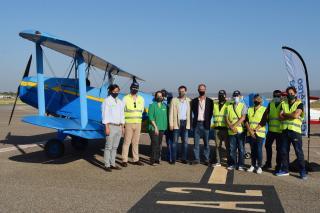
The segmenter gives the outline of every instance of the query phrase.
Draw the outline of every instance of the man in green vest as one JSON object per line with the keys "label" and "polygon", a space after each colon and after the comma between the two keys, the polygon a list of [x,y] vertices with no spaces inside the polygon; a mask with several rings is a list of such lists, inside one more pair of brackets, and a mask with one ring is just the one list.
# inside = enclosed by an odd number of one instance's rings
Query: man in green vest
{"label": "man in green vest", "polygon": [[266,111],[268,112],[268,133],[267,133],[265,146],[266,152],[266,162],[264,166],[263,165],[263,169],[268,169],[272,168],[272,146],[275,139],[276,142],[276,160],[275,173],[276,173],[280,170],[281,162],[281,150],[280,152],[281,134],[282,130],[281,129],[281,121],[279,120],[279,116],[281,108],[281,92],[280,90],[276,90],[274,91],[273,92],[273,99],[269,104]]}
{"label": "man in green vest", "polygon": [[[241,171],[243,171],[244,159],[244,152],[243,127],[243,123],[246,117],[247,109],[244,103],[240,102],[241,98],[241,94],[239,90],[233,91],[233,100],[234,102],[227,107],[227,111],[225,119],[227,124],[228,130],[228,139],[230,146],[230,158],[228,161],[228,170],[232,170],[236,168]],[[238,150],[238,155],[237,153]]]}
{"label": "man in green vest", "polygon": [[122,148],[122,167],[128,167],[127,161],[128,163],[128,155],[130,144],[132,144],[132,148],[133,164],[141,166],[145,165],[139,160],[139,143],[141,130],[142,116],[144,109],[144,100],[142,96],[138,95],[139,88],[139,84],[137,82],[133,82],[130,87],[130,94],[126,95],[123,99],[124,108],[125,122],[125,129],[124,142]]}
{"label": "man in green vest", "polygon": [[251,166],[247,171],[252,173],[255,169],[257,174],[261,174],[262,172],[262,149],[264,140],[266,136],[266,130],[265,126],[267,121],[267,116],[266,107],[262,106],[263,99],[262,98],[259,94],[255,94],[257,95],[254,95],[253,100],[254,106],[249,108],[248,111],[246,119],[246,124],[248,140],[250,144],[251,148]]}
{"label": "man in green vest", "polygon": [[303,103],[296,96],[297,93],[296,88],[291,86],[286,89],[287,95],[287,100],[283,101],[281,107],[281,111],[279,117],[282,122],[281,129],[282,127],[281,156],[282,156],[281,161],[282,163],[280,171],[276,173],[276,176],[289,176],[289,160],[290,144],[292,144],[294,148],[297,159],[299,164],[300,174],[300,179],[306,180],[307,176],[306,172],[305,165],[304,155],[302,147],[302,123],[304,119]]}
{"label": "man in green vest", "polygon": [[227,108],[229,104],[226,100],[226,91],[221,89],[218,93],[218,102],[214,102],[213,119],[214,136],[215,140],[215,151],[214,149],[215,162],[214,166],[221,166],[221,156],[222,142],[224,142],[226,147],[227,159],[231,158],[230,157],[229,155],[230,151],[228,139],[228,130],[225,118],[227,112]]}

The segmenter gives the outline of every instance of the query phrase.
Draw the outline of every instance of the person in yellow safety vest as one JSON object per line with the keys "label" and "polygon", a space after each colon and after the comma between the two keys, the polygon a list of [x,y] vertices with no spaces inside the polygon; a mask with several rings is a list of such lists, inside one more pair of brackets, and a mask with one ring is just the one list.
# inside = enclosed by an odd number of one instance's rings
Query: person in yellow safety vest
{"label": "person in yellow safety vest", "polygon": [[276,142],[276,160],[275,173],[276,173],[280,170],[281,162],[281,153],[280,148],[281,144],[281,122],[279,118],[279,116],[281,108],[281,91],[279,90],[274,90],[273,93],[273,99],[269,104],[266,111],[268,112],[268,133],[267,133],[265,146],[266,152],[266,161],[263,167],[264,170],[272,168],[272,146],[275,139]]}
{"label": "person in yellow safety vest", "polygon": [[262,98],[259,94],[255,94],[257,95],[254,95],[253,100],[254,106],[250,107],[247,114],[246,120],[246,124],[248,140],[250,144],[251,148],[251,167],[246,171],[251,172],[255,170],[257,174],[261,174],[262,172],[262,150],[264,139],[266,136],[266,132],[267,114],[266,107],[262,106],[263,99]]}
{"label": "person in yellow safety vest", "polygon": [[302,147],[302,123],[304,119],[304,112],[303,107],[304,109],[303,103],[296,96],[297,93],[296,88],[291,86],[286,89],[287,95],[287,100],[283,101],[281,107],[281,111],[279,117],[282,122],[281,129],[282,129],[281,146],[281,156],[282,163],[280,171],[276,173],[276,176],[285,176],[289,175],[289,159],[290,145],[292,144],[294,148],[297,159],[299,165],[300,173],[300,178],[306,181],[307,177],[303,150]]}
{"label": "person in yellow safety vest", "polygon": [[214,166],[221,166],[222,141],[223,143],[224,141],[226,147],[227,159],[229,159],[230,158],[229,153],[229,149],[228,134],[228,130],[225,118],[227,112],[227,108],[229,104],[226,99],[226,91],[221,89],[218,93],[218,102],[214,102],[213,117],[213,125],[214,131],[215,145],[214,154],[215,158],[215,162]]}
{"label": "person in yellow safety vest", "polygon": [[132,148],[133,164],[141,166],[145,165],[139,160],[139,144],[141,129],[142,119],[142,115],[144,111],[144,100],[142,96],[138,95],[139,88],[139,84],[137,82],[133,82],[130,87],[130,94],[126,95],[123,99],[124,108],[125,122],[125,129],[124,142],[122,148],[122,166],[127,168],[128,164],[128,155],[130,144],[132,144]]}
{"label": "person in yellow safety vest", "polygon": [[[228,139],[230,146],[230,158],[228,161],[228,170],[233,170],[236,166],[238,170],[243,171],[244,161],[244,148],[243,125],[247,112],[247,108],[245,104],[240,101],[241,95],[240,91],[237,90],[233,92],[233,101],[235,102],[229,105],[228,104],[226,116],[225,118],[228,129]],[[238,150],[238,155],[236,154]]]}

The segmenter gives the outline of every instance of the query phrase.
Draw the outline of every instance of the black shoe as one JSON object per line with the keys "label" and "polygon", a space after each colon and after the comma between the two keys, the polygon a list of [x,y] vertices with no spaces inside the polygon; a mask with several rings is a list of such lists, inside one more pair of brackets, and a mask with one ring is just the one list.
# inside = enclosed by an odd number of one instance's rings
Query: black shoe
{"label": "black shoe", "polygon": [[104,170],[108,172],[112,172],[112,169],[109,167],[105,167]]}
{"label": "black shoe", "polygon": [[271,164],[267,164],[267,163],[261,168],[265,170],[267,169],[271,169],[272,168]]}
{"label": "black shoe", "polygon": [[188,164],[187,160],[182,160],[181,163],[184,164]]}
{"label": "black shoe", "polygon": [[155,163],[160,165],[160,161],[158,160],[156,161],[155,162]]}
{"label": "black shoe", "polygon": [[169,164],[173,165],[177,162],[174,161],[170,161]]}
{"label": "black shoe", "polygon": [[133,165],[144,166],[144,164],[140,161],[136,161],[138,162],[133,162]]}
{"label": "black shoe", "polygon": [[114,170],[120,170],[122,169],[118,166],[111,166],[110,168]]}
{"label": "black shoe", "polygon": [[126,162],[122,162],[122,167],[127,167],[128,165],[128,163]]}
{"label": "black shoe", "polygon": [[209,167],[211,166],[211,163],[209,161],[205,161],[204,164],[205,165]]}
{"label": "black shoe", "polygon": [[200,162],[196,160],[192,162],[192,165],[196,165],[200,164]]}

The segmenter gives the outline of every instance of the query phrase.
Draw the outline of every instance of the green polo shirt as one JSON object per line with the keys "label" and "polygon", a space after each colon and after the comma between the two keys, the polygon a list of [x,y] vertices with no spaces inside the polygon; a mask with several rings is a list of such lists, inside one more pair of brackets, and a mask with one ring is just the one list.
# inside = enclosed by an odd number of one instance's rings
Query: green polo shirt
{"label": "green polo shirt", "polygon": [[153,102],[155,103],[150,104],[148,112],[149,122],[149,128],[148,126],[149,131],[154,131],[154,128],[152,124],[151,125],[151,121],[153,121],[155,122],[157,126],[159,131],[163,130],[161,131],[167,130],[168,125],[167,110],[167,106],[161,102],[160,107],[157,102]]}

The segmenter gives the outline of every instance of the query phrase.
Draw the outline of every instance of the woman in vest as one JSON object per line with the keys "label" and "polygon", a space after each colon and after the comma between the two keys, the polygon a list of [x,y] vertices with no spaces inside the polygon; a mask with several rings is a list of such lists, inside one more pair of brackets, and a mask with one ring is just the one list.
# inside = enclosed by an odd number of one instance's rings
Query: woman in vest
{"label": "woman in vest", "polygon": [[262,172],[262,149],[264,140],[266,136],[266,131],[265,124],[266,126],[267,116],[266,107],[262,106],[263,99],[262,98],[259,94],[255,94],[253,100],[254,106],[250,107],[247,114],[246,121],[247,134],[248,138],[251,148],[251,167],[246,171],[251,172],[255,170],[257,174],[261,174]]}
{"label": "woman in vest", "polygon": [[287,95],[287,100],[283,101],[281,111],[279,117],[282,122],[281,128],[282,130],[281,152],[282,160],[281,170],[275,174],[278,176],[285,176],[289,175],[289,159],[290,145],[292,144],[294,148],[297,159],[299,165],[300,173],[300,178],[304,180],[307,179],[303,149],[302,148],[302,124],[304,119],[303,104],[300,99],[296,97],[297,92],[295,87],[289,87],[286,89]]}

